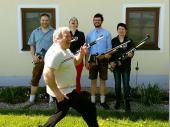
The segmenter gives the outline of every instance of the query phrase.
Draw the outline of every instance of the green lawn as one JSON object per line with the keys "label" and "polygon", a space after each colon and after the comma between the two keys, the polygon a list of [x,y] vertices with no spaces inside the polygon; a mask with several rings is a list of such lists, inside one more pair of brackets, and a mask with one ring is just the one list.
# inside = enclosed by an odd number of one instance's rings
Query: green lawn
{"label": "green lawn", "polygon": [[[130,113],[118,112],[110,111],[112,110],[107,111],[100,109],[97,110],[98,116],[98,122],[100,127],[168,127],[169,112],[153,112],[152,111],[148,112],[142,112]],[[13,109],[0,109],[0,127],[36,127],[40,124],[42,124],[46,122],[46,121],[49,117],[54,111],[52,110],[33,110]],[[60,121],[56,127],[87,127],[87,125],[76,111],[72,109],[64,119]]]}

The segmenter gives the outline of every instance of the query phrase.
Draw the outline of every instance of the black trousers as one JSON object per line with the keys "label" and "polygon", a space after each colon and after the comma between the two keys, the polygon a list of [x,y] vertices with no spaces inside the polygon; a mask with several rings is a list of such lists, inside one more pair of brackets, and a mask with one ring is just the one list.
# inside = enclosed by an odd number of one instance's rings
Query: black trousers
{"label": "black trousers", "polygon": [[118,103],[120,103],[121,97],[121,77],[123,82],[124,94],[125,104],[128,103],[129,103],[130,91],[130,87],[129,83],[130,79],[130,69],[121,69],[123,70],[119,69],[115,69],[114,71],[115,85],[116,101]]}
{"label": "black trousers", "polygon": [[66,95],[69,97],[69,100],[65,99],[64,101],[58,103],[56,99],[55,98],[56,105],[56,107],[57,105],[55,114],[52,115],[44,125],[43,127],[54,127],[61,119],[65,117],[70,107],[74,108],[74,109],[80,113],[85,121],[89,127],[99,127],[97,122],[96,107],[86,98],[76,92],[76,90],[72,90],[74,91]]}

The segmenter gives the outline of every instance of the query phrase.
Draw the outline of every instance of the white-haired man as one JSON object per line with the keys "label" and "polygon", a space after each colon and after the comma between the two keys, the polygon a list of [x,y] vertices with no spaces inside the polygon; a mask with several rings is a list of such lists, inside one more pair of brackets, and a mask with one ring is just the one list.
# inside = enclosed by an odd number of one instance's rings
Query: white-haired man
{"label": "white-haired man", "polygon": [[75,91],[75,87],[76,89],[76,80],[75,82],[76,72],[75,65],[79,64],[82,60],[87,52],[87,47],[88,46],[84,45],[80,47],[80,52],[78,55],[74,56],[71,52],[69,48],[71,43],[71,36],[70,29],[67,27],[61,27],[55,31],[53,35],[53,42],[54,42],[47,52],[45,56],[45,64],[43,74],[45,82],[47,85],[47,93],[54,97],[57,106],[57,110],[48,120],[43,126],[44,127],[54,127],[61,119],[65,117],[69,109],[69,107],[71,107],[78,111],[86,122],[89,127],[98,127],[96,112],[96,109],[94,105],[88,100]]}

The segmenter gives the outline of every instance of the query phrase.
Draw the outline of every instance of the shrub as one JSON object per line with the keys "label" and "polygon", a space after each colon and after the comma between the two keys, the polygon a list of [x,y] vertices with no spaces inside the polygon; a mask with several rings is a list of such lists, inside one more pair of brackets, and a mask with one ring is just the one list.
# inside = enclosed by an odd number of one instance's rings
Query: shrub
{"label": "shrub", "polygon": [[139,86],[138,87],[132,88],[131,89],[131,94],[130,94],[132,99],[137,101],[140,100],[141,96],[140,91],[141,90]]}
{"label": "shrub", "polygon": [[0,90],[0,100],[4,102],[10,103],[21,102],[25,100],[26,97],[27,99],[28,93],[28,88],[26,87],[1,87]]}
{"label": "shrub", "polygon": [[[30,87],[20,86],[16,87],[0,87],[0,102],[13,103],[13,104],[15,103],[19,103],[27,101],[28,97],[29,99],[30,91]],[[46,101],[48,97],[48,96],[46,92],[45,87],[41,87],[38,89],[36,101],[43,102],[41,101]]]}
{"label": "shrub", "polygon": [[149,105],[161,103],[168,103],[169,99],[169,95],[168,91],[160,89],[158,86],[158,84],[151,84],[149,83],[148,85],[144,85],[144,84],[138,86],[134,88],[131,88],[131,96],[133,100],[138,101],[145,105]]}
{"label": "shrub", "polygon": [[[143,104],[148,105],[157,104],[163,101],[167,103],[168,103],[169,99],[169,95],[168,91],[162,90],[159,88],[157,84],[149,84],[146,86],[143,84],[131,89],[131,98],[135,101],[141,102]],[[0,87],[0,102],[13,103],[21,103],[27,101],[29,97],[30,93],[30,87],[20,86],[18,87]],[[46,92],[46,88],[44,87],[39,87],[37,94],[36,101],[37,102],[48,102],[49,95]],[[114,101],[115,95],[114,90],[109,88],[109,90],[107,90],[106,97],[107,101]],[[96,101],[99,102],[100,102],[100,95],[98,94],[96,94]],[[88,96],[90,96],[89,94]]]}
{"label": "shrub", "polygon": [[145,104],[146,105],[156,104],[160,103],[161,99],[160,95],[161,91],[157,84],[151,85],[153,84],[148,84],[148,86],[144,86],[144,83],[141,87],[141,91],[140,89],[141,95],[141,103]]}

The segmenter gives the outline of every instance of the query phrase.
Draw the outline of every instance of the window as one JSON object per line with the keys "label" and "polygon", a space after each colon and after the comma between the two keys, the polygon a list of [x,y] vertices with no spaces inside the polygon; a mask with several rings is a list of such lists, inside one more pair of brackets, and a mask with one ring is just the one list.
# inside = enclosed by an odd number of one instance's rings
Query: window
{"label": "window", "polygon": [[34,29],[40,26],[40,16],[42,13],[46,13],[50,15],[50,17],[51,25],[54,29],[56,25],[55,22],[56,24],[55,13],[55,8],[21,8],[21,12],[22,20],[21,25],[22,23],[22,45],[21,50],[24,51],[29,51],[30,48],[29,45],[27,45],[28,40],[31,33]]}
{"label": "window", "polygon": [[150,36],[150,37],[145,44],[140,47],[139,48],[139,49],[150,50],[159,50],[158,43],[158,38],[159,16],[159,12],[160,8],[158,7],[151,8],[149,7],[142,8],[140,7],[137,7],[133,8],[126,8],[126,23],[128,28],[128,32],[127,35],[133,39],[136,44],[138,43],[145,38],[146,34],[149,34]]}

